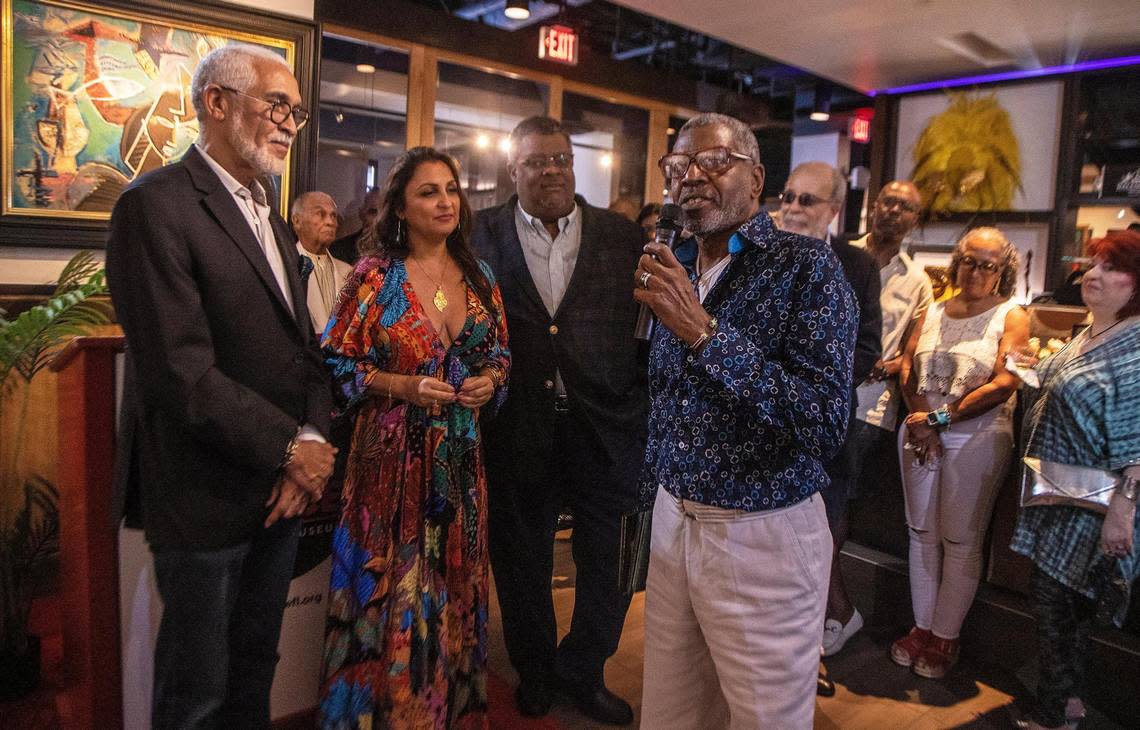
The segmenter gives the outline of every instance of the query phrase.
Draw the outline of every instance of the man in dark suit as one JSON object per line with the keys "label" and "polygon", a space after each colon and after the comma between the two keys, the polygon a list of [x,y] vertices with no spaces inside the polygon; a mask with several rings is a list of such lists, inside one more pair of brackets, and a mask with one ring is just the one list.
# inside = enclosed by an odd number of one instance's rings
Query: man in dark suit
{"label": "man in dark suit", "polygon": [[281,175],[293,138],[308,118],[290,67],[275,53],[248,46],[227,46],[211,52],[199,64],[191,85],[201,135],[182,161],[143,176],[125,191],[113,209],[106,267],[116,311],[127,338],[127,378],[116,472],[117,488],[138,493],[126,501],[139,504],[164,609],[155,652],[152,727],[269,727],[269,699],[281,622],[297,546],[299,514],[321,494],[332,467],[334,449],[325,442],[332,400],[309,320],[294,241],[286,223],[268,207],[258,176]]}
{"label": "man in dark suit", "polygon": [[[829,241],[841,264],[855,295],[859,309],[859,324],[854,361],[851,408],[853,415],[858,407],[857,387],[867,379],[881,355],[880,277],[877,263],[868,253],[849,244],[846,239],[830,235],[828,226],[842,208],[846,186],[845,177],[833,167],[823,162],[807,162],[796,167],[789,176],[781,197],[781,227],[785,230]],[[840,570],[838,552],[846,538],[848,486],[851,480],[845,472],[845,460],[837,456],[826,466],[832,484],[822,492],[833,538],[832,583],[836,580]],[[834,620],[834,607],[829,605],[822,645],[825,657],[837,653],[851,636],[863,626],[862,616],[851,606],[846,621]],[[828,592],[831,598],[838,599],[840,592]]]}
{"label": "man in dark suit", "polygon": [[[521,713],[533,717],[549,712],[555,688],[569,693],[583,712],[604,723],[627,724],[633,720],[629,704],[604,688],[604,661],[616,651],[629,601],[619,589],[617,575],[620,515],[635,505],[637,475],[644,452],[647,417],[645,352],[633,335],[638,311],[627,284],[642,250],[638,225],[575,196],[572,149],[568,134],[552,119],[537,117],[522,121],[512,132],[509,170],[517,192],[506,204],[479,213],[471,241],[496,274],[504,298],[514,363],[507,402],[484,430],[489,479],[490,549],[509,656],[521,679],[515,698]],[[573,552],[576,568],[574,613],[569,633],[556,648],[556,624],[551,591],[555,522],[564,502],[574,515]]]}

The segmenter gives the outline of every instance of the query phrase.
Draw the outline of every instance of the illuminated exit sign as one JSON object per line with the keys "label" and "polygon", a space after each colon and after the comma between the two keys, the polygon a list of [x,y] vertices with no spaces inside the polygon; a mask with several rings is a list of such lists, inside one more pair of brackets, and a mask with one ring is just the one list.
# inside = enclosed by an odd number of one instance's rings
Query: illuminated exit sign
{"label": "illuminated exit sign", "polygon": [[572,28],[556,25],[554,26],[542,26],[540,30],[540,43],[537,57],[575,66],[578,62],[578,48],[579,38]]}
{"label": "illuminated exit sign", "polygon": [[871,119],[860,115],[858,115],[850,119],[849,136],[852,142],[865,143],[870,142],[871,136]]}

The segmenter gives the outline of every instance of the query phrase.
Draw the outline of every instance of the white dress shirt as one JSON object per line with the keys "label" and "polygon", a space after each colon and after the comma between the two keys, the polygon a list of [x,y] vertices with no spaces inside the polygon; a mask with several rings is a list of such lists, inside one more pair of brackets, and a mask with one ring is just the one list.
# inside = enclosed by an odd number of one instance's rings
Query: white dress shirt
{"label": "white dress shirt", "polygon": [[[558,235],[554,239],[540,220],[526,212],[520,202],[516,207],[515,223],[526,263],[539,294],[549,314],[553,317],[561,302],[573,273],[581,242],[581,212],[576,204],[570,213],[558,220]],[[560,373],[556,369],[554,381],[556,393],[561,396],[567,394]]]}
{"label": "white dress shirt", "polygon": [[[914,262],[905,251],[901,250],[880,270],[882,327],[881,335],[882,359],[886,361],[898,356],[905,344],[902,340],[907,328],[912,321],[928,308],[933,299],[931,283],[923,267]],[[896,425],[901,397],[897,383],[893,379],[888,381],[865,382],[857,388],[859,408],[856,416],[869,424],[893,431]],[[865,237],[851,241],[851,245],[867,250],[867,241]]]}

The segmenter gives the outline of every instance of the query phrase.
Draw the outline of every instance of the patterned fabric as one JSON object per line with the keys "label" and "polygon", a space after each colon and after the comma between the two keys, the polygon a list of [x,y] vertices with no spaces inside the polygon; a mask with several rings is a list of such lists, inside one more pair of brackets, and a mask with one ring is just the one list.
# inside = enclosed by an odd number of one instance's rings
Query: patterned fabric
{"label": "patterned fabric", "polygon": [[1031,574],[1031,594],[1036,622],[1039,674],[1034,706],[1032,711],[1033,719],[1045,727],[1063,727],[1066,722],[1066,706],[1068,698],[1082,696],[1084,692],[1085,662],[1089,654],[1088,636],[1094,610],[1092,602],[1035,568]]}
{"label": "patterned fabric", "polygon": [[[370,377],[380,371],[439,378],[454,386],[487,367],[498,371],[504,384],[510,361],[500,292],[496,284],[492,293],[498,317],[487,311],[469,285],[467,296],[467,320],[457,339],[445,348],[413,291],[402,259],[361,258],[341,295],[322,344],[345,408],[354,411],[355,422],[342,499],[342,515],[333,540],[333,563],[320,712],[323,728],[485,728],[488,577],[486,489],[479,420],[505,400],[505,387],[500,387],[481,413],[454,404],[433,417],[423,408],[366,393]],[[481,263],[484,274],[494,284],[490,268]]]}
{"label": "patterned fabric", "polygon": [[[1140,463],[1140,324],[1133,324],[1104,344],[1072,358],[1065,349],[1038,365],[1041,390],[1023,389],[1026,402],[1026,455],[1048,461],[1115,471]],[[1103,517],[1088,510],[1062,506],[1038,506],[1021,510],[1010,548],[1031,558],[1042,571],[1065,586],[1095,600],[1097,588],[1089,578],[1107,558],[1097,548]],[[1140,515],[1138,511],[1132,553],[1118,561],[1122,574],[1131,582],[1140,572]]]}
{"label": "patterned fabric", "polygon": [[951,401],[956,400],[986,383],[992,378],[1007,315],[1018,304],[1008,300],[991,309],[968,318],[953,318],[945,315],[945,303],[936,303],[928,309],[917,344],[914,359],[918,375],[917,390],[918,394],[929,394],[935,398],[941,396]]}
{"label": "patterned fabric", "polygon": [[[767,214],[762,212],[744,224],[731,239],[728,250],[733,259],[703,304],[718,320],[718,331],[697,354],[665,327],[657,326],[651,347],[649,440],[642,473],[641,498],[648,505],[658,484],[676,497],[725,508],[755,511],[785,507],[804,499],[829,484],[823,465],[841,444],[847,423],[858,313],[853,295],[836,256],[826,242],[777,230]],[[690,243],[677,251],[695,286],[696,243]]]}

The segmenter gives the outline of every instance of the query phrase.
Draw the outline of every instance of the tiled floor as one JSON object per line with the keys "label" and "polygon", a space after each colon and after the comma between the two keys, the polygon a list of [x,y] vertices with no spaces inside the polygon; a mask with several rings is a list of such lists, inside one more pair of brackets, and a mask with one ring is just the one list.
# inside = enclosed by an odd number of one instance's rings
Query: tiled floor
{"label": "tiled floor", "polygon": [[[976,666],[965,660],[943,681],[924,680],[893,664],[886,655],[890,643],[896,636],[894,627],[869,626],[852,640],[841,654],[828,660],[828,669],[838,688],[835,697],[818,699],[815,725],[816,729],[871,730],[933,730],[941,728],[1001,729],[1014,727],[1014,720],[1021,715],[1014,698],[1027,696],[1031,679],[1012,674],[996,667]],[[644,594],[638,594],[632,603],[618,652],[605,667],[608,688],[630,701],[639,719],[643,660],[643,628]],[[567,535],[560,532],[555,558],[554,600],[561,634],[568,629],[573,600],[573,568]],[[492,604],[490,662],[492,669],[513,683],[516,679],[505,653],[497,604]],[[560,703],[552,713],[562,727],[571,730],[604,727],[590,721],[570,707]],[[1088,719],[1081,725],[1081,730],[1115,730],[1120,727],[1092,710]]]}

